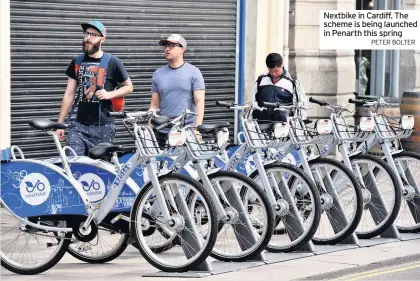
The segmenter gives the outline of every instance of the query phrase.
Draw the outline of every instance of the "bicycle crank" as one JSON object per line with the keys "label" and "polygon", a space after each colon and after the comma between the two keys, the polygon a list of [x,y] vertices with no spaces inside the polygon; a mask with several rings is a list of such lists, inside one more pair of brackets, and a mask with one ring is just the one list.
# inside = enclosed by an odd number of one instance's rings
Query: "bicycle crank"
{"label": "bicycle crank", "polygon": [[81,241],[82,242],[89,242],[91,241],[97,236],[98,232],[98,227],[96,223],[92,220],[89,226],[85,229],[83,229],[83,227],[84,221],[80,223],[79,227],[74,227],[73,229],[73,233],[77,240]]}

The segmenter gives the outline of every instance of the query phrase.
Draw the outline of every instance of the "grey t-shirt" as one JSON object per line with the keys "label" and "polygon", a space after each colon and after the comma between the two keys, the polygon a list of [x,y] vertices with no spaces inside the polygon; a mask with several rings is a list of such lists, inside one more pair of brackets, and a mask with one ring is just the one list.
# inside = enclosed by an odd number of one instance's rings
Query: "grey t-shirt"
{"label": "grey t-shirt", "polygon": [[[194,113],[196,109],[194,98],[193,91],[198,90],[205,89],[205,85],[203,77],[199,69],[187,62],[184,62],[184,64],[178,68],[171,68],[168,64],[156,70],[153,75],[152,80],[152,92],[156,92],[159,93],[160,105],[160,115],[172,118],[180,116],[186,107]],[[186,121],[187,124],[195,124],[195,115],[189,115]],[[160,132],[167,132],[167,130],[163,130]]]}

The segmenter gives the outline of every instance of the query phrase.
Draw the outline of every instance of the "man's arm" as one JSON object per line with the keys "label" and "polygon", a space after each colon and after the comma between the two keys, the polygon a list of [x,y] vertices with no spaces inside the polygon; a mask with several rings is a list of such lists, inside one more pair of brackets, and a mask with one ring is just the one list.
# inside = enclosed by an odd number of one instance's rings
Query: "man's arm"
{"label": "man's arm", "polygon": [[133,92],[133,86],[130,78],[128,78],[128,79],[120,84],[121,86],[120,88],[113,91],[108,92],[104,89],[99,90],[95,92],[95,94],[100,100],[107,99],[112,99],[122,97],[127,95]]}
{"label": "man's arm", "polygon": [[101,100],[106,99],[110,99],[119,98],[127,95],[133,92],[133,85],[128,73],[124,65],[121,60],[117,57],[113,56],[116,65],[114,74],[116,79],[120,84],[120,86],[117,90],[107,92],[105,89],[99,90],[95,92],[96,96]]}
{"label": "man's arm", "polygon": [[159,93],[155,92],[152,92],[151,102],[150,105],[150,109],[158,109],[160,108]]}
{"label": "man's arm", "polygon": [[128,79],[120,84],[121,85],[119,89],[113,90],[115,91],[110,92],[111,98],[117,98],[125,96],[133,92],[133,86],[132,82],[130,78],[128,78]]}
{"label": "man's arm", "polygon": [[194,100],[196,107],[196,112],[195,125],[196,127],[202,124],[203,122],[204,113],[205,99],[205,91],[204,89],[202,90],[196,90],[193,92],[194,96]]}
{"label": "man's arm", "polygon": [[77,81],[74,79],[69,77],[68,79],[67,86],[62,102],[61,108],[58,120],[58,122],[64,122],[67,115],[74,101],[76,91],[77,87]]}

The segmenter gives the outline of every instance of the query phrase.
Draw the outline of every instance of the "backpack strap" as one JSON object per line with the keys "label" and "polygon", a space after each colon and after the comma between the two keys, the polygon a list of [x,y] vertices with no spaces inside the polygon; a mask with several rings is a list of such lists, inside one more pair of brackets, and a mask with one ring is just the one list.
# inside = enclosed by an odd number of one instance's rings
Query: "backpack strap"
{"label": "backpack strap", "polygon": [[257,82],[257,86],[259,86],[262,80],[265,75],[266,74],[263,74],[259,76],[256,82]]}
{"label": "backpack strap", "polygon": [[[96,82],[96,90],[100,90],[103,89],[106,81],[106,72],[111,56],[111,54],[107,53],[104,52],[101,61],[99,65],[97,77]],[[101,114],[102,102],[100,99],[99,104],[99,127],[101,123]]]}
{"label": "backpack strap", "polygon": [[69,122],[74,111],[78,103],[81,96],[82,96],[83,86],[79,86],[83,84],[81,80],[82,80],[82,71],[80,67],[83,61],[85,54],[81,54],[75,58],[74,66],[76,79],[78,81],[77,85],[77,95],[75,100],[73,104],[69,114],[65,122]]}
{"label": "backpack strap", "polygon": [[100,63],[98,71],[96,85],[97,83],[97,90],[103,89],[105,84],[106,78],[106,70],[111,57],[111,54],[107,53],[104,53]]}
{"label": "backpack strap", "polygon": [[288,80],[292,83],[293,87],[294,94],[296,95],[296,99],[299,103],[299,97],[297,93],[296,84],[296,77],[294,77],[290,75],[292,77],[289,77],[286,75],[283,77]]}

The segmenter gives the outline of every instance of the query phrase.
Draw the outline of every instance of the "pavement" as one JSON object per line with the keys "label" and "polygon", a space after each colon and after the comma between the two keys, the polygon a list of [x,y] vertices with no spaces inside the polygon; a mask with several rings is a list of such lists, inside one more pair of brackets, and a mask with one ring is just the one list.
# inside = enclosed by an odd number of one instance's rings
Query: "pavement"
{"label": "pavement", "polygon": [[214,262],[212,274],[201,273],[202,278],[194,278],[200,275],[195,273],[185,274],[174,274],[170,277],[166,277],[143,259],[135,248],[131,246],[117,259],[107,264],[88,264],[80,261],[67,254],[63,258],[55,267],[39,275],[27,276],[16,275],[1,268],[1,280],[14,281],[62,280],[75,281],[89,280],[93,281],[116,280],[120,281],[141,280],[147,281],[168,280],[179,281],[183,280],[220,281],[232,280],[251,281],[264,281],[273,280],[280,281],[327,280],[420,280],[420,234],[407,241],[390,242],[396,240],[379,240],[375,243],[387,242],[388,243],[356,248],[337,246],[318,248],[317,255],[300,253],[284,254],[267,254],[266,262],[251,262],[234,264]]}

